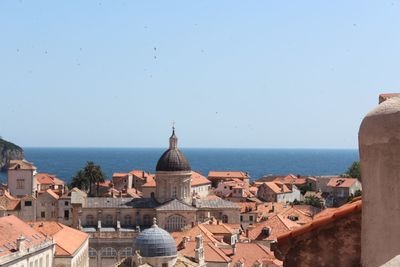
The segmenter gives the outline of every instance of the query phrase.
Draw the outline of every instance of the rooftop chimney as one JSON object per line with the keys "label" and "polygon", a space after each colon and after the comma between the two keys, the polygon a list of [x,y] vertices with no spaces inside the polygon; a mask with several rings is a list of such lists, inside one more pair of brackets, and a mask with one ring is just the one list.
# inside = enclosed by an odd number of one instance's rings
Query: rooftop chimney
{"label": "rooftop chimney", "polygon": [[25,244],[26,240],[24,236],[21,235],[17,240],[17,250],[21,252],[23,252],[25,249]]}
{"label": "rooftop chimney", "polygon": [[199,266],[205,266],[204,252],[203,243],[203,236],[201,235],[197,235],[195,239],[196,240],[195,257],[195,262],[199,264]]}

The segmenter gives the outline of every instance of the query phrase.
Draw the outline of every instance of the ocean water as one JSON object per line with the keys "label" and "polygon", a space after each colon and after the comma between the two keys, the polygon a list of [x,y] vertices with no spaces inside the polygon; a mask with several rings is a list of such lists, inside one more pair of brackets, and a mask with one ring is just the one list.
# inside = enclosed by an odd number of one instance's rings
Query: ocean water
{"label": "ocean water", "polygon": [[[210,170],[239,170],[249,172],[253,180],[268,174],[285,175],[289,173],[305,175],[333,175],[343,173],[353,161],[358,160],[358,150],[330,149],[201,149],[187,148],[181,149],[190,162],[192,169],[201,173],[206,176]],[[134,169],[139,169],[154,173],[158,159],[165,149],[161,148],[24,148],[26,159],[32,162],[38,167],[38,171],[54,174],[68,182],[80,168],[85,166],[86,161],[91,160],[100,165],[110,179],[113,172],[127,172]],[[0,173],[0,180],[6,181],[6,173]]]}

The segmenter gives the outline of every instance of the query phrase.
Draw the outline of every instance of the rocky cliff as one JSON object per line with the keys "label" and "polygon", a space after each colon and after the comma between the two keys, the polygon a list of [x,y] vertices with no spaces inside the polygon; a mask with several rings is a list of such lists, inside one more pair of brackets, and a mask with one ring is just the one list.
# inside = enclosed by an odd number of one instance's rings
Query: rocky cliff
{"label": "rocky cliff", "polygon": [[21,160],[24,158],[23,149],[20,147],[12,143],[0,138],[0,171],[6,171],[7,168],[10,160],[14,160],[15,159]]}

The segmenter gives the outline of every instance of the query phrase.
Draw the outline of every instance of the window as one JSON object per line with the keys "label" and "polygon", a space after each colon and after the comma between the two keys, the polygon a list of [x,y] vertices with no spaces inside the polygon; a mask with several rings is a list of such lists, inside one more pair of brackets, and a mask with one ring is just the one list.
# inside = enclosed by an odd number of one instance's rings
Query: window
{"label": "window", "polygon": [[45,207],[45,203],[43,201],[41,204],[42,207]]}
{"label": "window", "polygon": [[32,201],[25,201],[25,206],[32,206]]}
{"label": "window", "polygon": [[147,226],[153,225],[152,224],[152,223],[150,215],[144,215],[143,220],[143,224]]}
{"label": "window", "polygon": [[41,218],[45,218],[45,212],[43,210],[41,213]]}
{"label": "window", "polygon": [[108,226],[112,226],[113,224],[113,219],[112,215],[108,214],[107,216],[106,214],[105,225]]}
{"label": "window", "polygon": [[69,218],[69,210],[64,210],[64,217],[67,221]]}
{"label": "window", "polygon": [[249,216],[249,220],[252,221],[253,221],[253,216]]}
{"label": "window", "polygon": [[101,253],[101,256],[104,257],[116,257],[117,254],[115,249],[111,247],[106,247],[105,249],[104,247]]}
{"label": "window", "polygon": [[86,225],[91,226],[95,225],[94,224],[94,219],[93,215],[87,215],[86,218]]}
{"label": "window", "polygon": [[168,267],[168,263],[162,263],[162,267]]}
{"label": "window", "polygon": [[240,221],[243,221],[243,216],[241,214],[240,219]]}
{"label": "window", "polygon": [[179,215],[173,215],[168,218],[166,223],[165,230],[169,231],[170,232],[176,231],[180,231],[186,226],[186,222],[185,218]]}
{"label": "window", "polygon": [[17,183],[16,188],[19,189],[24,189],[24,179],[17,179]]}
{"label": "window", "polygon": [[131,247],[127,247],[121,250],[120,251],[120,257],[124,258],[132,256],[132,253],[133,251]]}
{"label": "window", "polygon": [[228,216],[227,215],[223,215],[222,218],[222,222],[224,223],[228,223]]}
{"label": "window", "polygon": [[51,204],[52,206],[56,206],[54,205],[57,203],[53,202]]}
{"label": "window", "polygon": [[65,201],[64,204],[65,206],[69,206],[69,202],[67,201]]}
{"label": "window", "polygon": [[92,258],[97,257],[97,251],[95,249],[91,248],[89,248],[89,257]]}
{"label": "window", "polygon": [[177,187],[174,186],[173,189],[172,194],[172,198],[177,198]]}
{"label": "window", "polygon": [[131,226],[132,224],[132,217],[130,215],[126,215],[124,218],[124,225],[127,226]]}

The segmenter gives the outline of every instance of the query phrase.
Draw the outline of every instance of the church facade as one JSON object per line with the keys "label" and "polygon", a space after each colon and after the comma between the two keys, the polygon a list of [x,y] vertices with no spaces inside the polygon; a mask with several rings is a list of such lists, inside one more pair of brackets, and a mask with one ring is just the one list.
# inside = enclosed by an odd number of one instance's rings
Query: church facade
{"label": "church facade", "polygon": [[169,232],[180,231],[190,228],[199,223],[205,222],[213,218],[229,224],[240,224],[240,207],[233,202],[227,201],[213,195],[201,195],[192,190],[192,170],[189,162],[178,147],[178,140],[174,128],[169,141],[169,147],[161,156],[157,163],[155,178],[156,185],[155,192],[148,198],[123,198],[89,197],[79,192],[72,192],[71,201],[73,207],[72,222],[73,226],[91,234],[89,254],[92,266],[99,266],[113,262],[132,253],[132,238],[136,237],[141,230],[151,227],[154,218],[156,218],[159,226]]}

